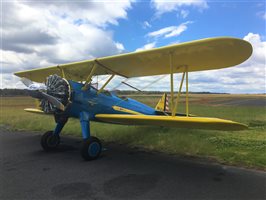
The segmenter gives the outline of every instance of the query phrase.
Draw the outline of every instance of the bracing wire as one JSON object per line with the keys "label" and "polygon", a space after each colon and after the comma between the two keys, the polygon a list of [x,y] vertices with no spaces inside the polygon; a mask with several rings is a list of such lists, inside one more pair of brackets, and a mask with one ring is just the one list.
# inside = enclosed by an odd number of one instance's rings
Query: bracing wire
{"label": "bracing wire", "polygon": [[167,76],[169,75],[164,75],[162,76],[161,76],[150,83],[140,89],[140,90],[144,91],[143,90],[149,87],[157,82],[161,80]]}
{"label": "bracing wire", "polygon": [[166,77],[168,75],[164,75],[159,77],[153,81],[149,83],[145,86],[139,89],[139,88],[133,86],[126,82],[130,79],[128,78],[127,78],[121,81],[118,85],[111,89],[113,90],[117,90],[122,84],[123,86],[123,84],[128,86],[134,89],[139,92],[140,92],[154,84],[159,81]]}
{"label": "bracing wire", "polygon": [[117,85],[111,89],[112,91],[117,90],[122,84],[123,86],[123,82],[125,82],[130,78],[126,78],[123,80]]}

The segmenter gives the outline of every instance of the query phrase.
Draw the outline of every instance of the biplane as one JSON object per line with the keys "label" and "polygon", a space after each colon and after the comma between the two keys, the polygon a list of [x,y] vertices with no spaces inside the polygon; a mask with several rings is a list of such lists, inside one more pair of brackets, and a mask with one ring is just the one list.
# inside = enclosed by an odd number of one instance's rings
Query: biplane
{"label": "biplane", "polygon": [[[40,108],[27,108],[26,111],[41,114],[50,114],[54,115],[56,125],[54,130],[44,133],[41,139],[41,145],[45,151],[51,151],[56,149],[60,142],[60,133],[70,117],[79,119],[80,122],[83,140],[81,148],[81,156],[86,160],[92,160],[98,158],[102,150],[102,145],[99,139],[91,135],[90,126],[90,121],[128,125],[139,125],[160,126],[182,128],[204,129],[227,130],[233,131],[247,129],[246,125],[226,119],[213,118],[196,116],[189,113],[188,82],[188,73],[206,70],[220,69],[237,65],[248,59],[252,53],[252,45],[246,41],[240,39],[227,37],[219,37],[205,39],[162,47],[148,50],[111,56],[58,65],[50,67],[34,69],[15,73],[29,89],[29,95],[40,100]],[[128,78],[168,74],[170,79],[170,98],[169,105],[166,105],[167,101],[165,94],[160,100],[155,109],[130,98],[120,97],[113,93],[104,89],[116,75]],[[177,109],[184,81],[186,86],[186,113],[178,113]],[[105,83],[98,89],[93,86],[92,82],[92,78],[100,75],[105,75],[109,76]],[[174,73],[182,73],[182,78],[179,86],[177,96],[174,92]],[[42,86],[38,83],[44,83]],[[169,110],[165,109],[169,106]]]}

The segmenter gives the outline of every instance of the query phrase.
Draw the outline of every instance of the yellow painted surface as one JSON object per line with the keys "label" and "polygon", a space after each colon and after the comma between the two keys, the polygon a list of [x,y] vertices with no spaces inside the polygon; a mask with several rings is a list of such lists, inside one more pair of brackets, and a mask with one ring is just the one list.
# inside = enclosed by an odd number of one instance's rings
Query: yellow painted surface
{"label": "yellow painted surface", "polygon": [[165,103],[166,98],[166,94],[165,92],[157,104],[155,108],[155,110],[161,111],[165,111],[165,105],[166,101]]}
{"label": "yellow painted surface", "polygon": [[[59,67],[64,70],[65,76],[69,79],[80,81],[85,81],[88,75],[89,75],[94,64],[98,65],[94,75],[116,74],[125,76],[126,77],[133,77],[157,75],[166,74],[170,74],[169,58],[170,52],[173,56],[172,60],[173,66],[173,73],[180,73],[184,71],[184,66],[188,66],[189,72],[196,71],[219,69],[237,65],[249,58],[252,53],[252,45],[246,41],[239,39],[227,37],[221,37],[219,38],[211,38],[177,44],[149,50],[130,53],[106,57],[98,58],[97,61],[93,60],[87,60],[79,62],[63,64]],[[53,74],[61,75],[61,71],[58,66],[53,66],[46,68],[40,68],[16,73],[14,74],[20,77],[25,77],[33,81],[40,82],[44,82],[47,76]]]}
{"label": "yellow painted surface", "polygon": [[113,106],[112,108],[117,111],[123,112],[136,115],[144,115],[140,113],[132,110],[117,106]]}
{"label": "yellow painted surface", "polygon": [[112,80],[115,75],[116,74],[112,74],[108,79],[98,91],[97,94],[100,94],[111,80]]}
{"label": "yellow painted surface", "polygon": [[161,126],[170,127],[185,128],[200,129],[223,130],[231,130],[229,131],[238,130],[242,130],[247,129],[247,126],[243,124],[228,120],[221,119],[217,118],[195,117],[183,117],[161,116],[138,115],[128,115],[108,114],[97,114],[96,118],[104,122],[114,123],[128,125],[140,125]]}
{"label": "yellow painted surface", "polygon": [[176,113],[177,112],[177,108],[180,97],[183,84],[184,80],[185,72],[183,72],[182,78],[180,84],[178,94],[176,98],[175,106],[174,107],[174,111],[172,112]]}
{"label": "yellow painted surface", "polygon": [[33,108],[27,108],[25,109],[24,110],[24,111],[38,114],[46,114],[41,110]]}
{"label": "yellow painted surface", "polygon": [[186,68],[186,112],[187,118],[189,115],[189,107],[188,92],[188,71]]}
{"label": "yellow painted surface", "polygon": [[89,85],[89,83],[90,83],[92,79],[91,79],[93,76],[97,66],[95,65],[93,65],[93,66],[88,77],[87,76],[86,81],[83,87],[82,86],[82,90],[84,90],[84,91],[88,89]]}

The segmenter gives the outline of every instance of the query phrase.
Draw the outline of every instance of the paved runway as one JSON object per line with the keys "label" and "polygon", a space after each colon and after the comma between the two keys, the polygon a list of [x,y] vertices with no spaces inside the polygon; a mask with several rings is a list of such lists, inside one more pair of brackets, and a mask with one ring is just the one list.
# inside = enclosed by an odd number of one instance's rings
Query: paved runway
{"label": "paved runway", "polygon": [[86,162],[82,160],[79,154],[79,147],[80,143],[79,139],[63,136],[62,143],[58,152],[52,153],[46,153],[42,151],[39,143],[41,134],[34,133],[12,132],[4,129],[0,129],[0,154],[1,170],[0,185],[0,199],[97,199],[141,199],[145,200],[152,199],[205,199],[247,199],[251,200],[260,199],[266,199],[266,173],[257,171],[240,169],[208,163],[201,163],[197,161],[190,160],[154,153],[143,152],[137,149],[131,149],[115,144],[105,144],[108,149],[98,160],[90,162]]}

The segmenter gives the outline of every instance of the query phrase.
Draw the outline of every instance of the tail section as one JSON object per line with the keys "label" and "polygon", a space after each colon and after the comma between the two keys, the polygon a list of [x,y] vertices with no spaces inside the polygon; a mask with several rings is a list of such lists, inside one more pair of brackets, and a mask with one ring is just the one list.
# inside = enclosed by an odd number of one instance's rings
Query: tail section
{"label": "tail section", "polygon": [[157,104],[155,108],[155,110],[159,111],[168,112],[169,112],[169,101],[168,97],[166,93],[164,93],[162,97]]}

